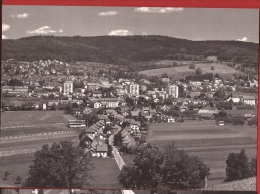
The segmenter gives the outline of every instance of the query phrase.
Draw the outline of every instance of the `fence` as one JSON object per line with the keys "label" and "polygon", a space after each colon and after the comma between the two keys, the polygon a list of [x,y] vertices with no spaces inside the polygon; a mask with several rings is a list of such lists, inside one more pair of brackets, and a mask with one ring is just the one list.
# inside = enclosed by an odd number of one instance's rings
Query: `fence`
{"label": "fence", "polygon": [[125,164],[125,163],[122,158],[118,150],[114,145],[112,148],[112,152],[116,161],[117,164],[120,170],[122,170],[122,169]]}
{"label": "fence", "polygon": [[[120,170],[122,170],[122,169],[125,164],[125,163],[122,158],[118,150],[115,146],[112,146],[112,152],[114,156],[116,162]],[[122,194],[136,194],[131,190],[121,190]]]}

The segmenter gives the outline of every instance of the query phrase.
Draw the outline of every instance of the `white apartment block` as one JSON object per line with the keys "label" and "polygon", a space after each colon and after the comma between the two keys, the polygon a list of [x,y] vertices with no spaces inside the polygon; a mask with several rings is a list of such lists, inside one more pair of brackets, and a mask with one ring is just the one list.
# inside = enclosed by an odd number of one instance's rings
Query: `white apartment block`
{"label": "white apartment block", "polygon": [[65,81],[63,84],[63,93],[64,95],[68,95],[73,93],[73,82],[71,81]]}
{"label": "white apartment block", "polygon": [[168,85],[166,89],[166,94],[167,94],[172,98],[178,98],[179,96],[179,89],[177,85]]}
{"label": "white apartment block", "polygon": [[131,84],[127,86],[127,90],[128,94],[135,95],[139,95],[139,85],[137,84]]}

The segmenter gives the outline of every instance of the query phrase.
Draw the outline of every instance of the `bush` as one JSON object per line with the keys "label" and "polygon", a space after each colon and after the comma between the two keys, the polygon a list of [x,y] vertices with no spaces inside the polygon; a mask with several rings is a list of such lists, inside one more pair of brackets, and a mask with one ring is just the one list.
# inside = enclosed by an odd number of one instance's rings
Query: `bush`
{"label": "bush", "polygon": [[5,171],[3,180],[7,180],[9,175],[10,175],[10,173],[6,171]]}
{"label": "bush", "polygon": [[189,67],[189,69],[195,69],[195,64],[190,64]]}
{"label": "bush", "polygon": [[202,72],[201,68],[197,68],[196,71],[197,76],[198,75],[202,74]]}
{"label": "bush", "polygon": [[19,176],[17,176],[15,183],[16,184],[21,184],[22,180],[23,179]]}

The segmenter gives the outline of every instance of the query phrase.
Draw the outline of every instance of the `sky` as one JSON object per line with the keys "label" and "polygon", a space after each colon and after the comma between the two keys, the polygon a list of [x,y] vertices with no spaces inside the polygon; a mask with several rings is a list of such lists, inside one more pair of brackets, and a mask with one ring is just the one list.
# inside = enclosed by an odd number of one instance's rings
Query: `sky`
{"label": "sky", "polygon": [[154,7],[123,7],[69,6],[15,6],[2,6],[2,39],[16,39],[24,37],[39,35],[70,36],[90,36],[117,35],[121,36],[132,35],[160,35],[186,39],[193,40],[233,40],[253,42],[259,42],[259,9],[253,9],[193,8]]}

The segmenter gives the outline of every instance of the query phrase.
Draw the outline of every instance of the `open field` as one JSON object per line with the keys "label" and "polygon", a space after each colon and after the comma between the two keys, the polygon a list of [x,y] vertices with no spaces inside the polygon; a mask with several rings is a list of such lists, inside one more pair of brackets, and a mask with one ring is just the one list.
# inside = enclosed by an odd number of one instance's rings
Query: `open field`
{"label": "open field", "polygon": [[[225,162],[229,153],[234,152],[238,153],[241,149],[245,148],[248,158],[256,157],[257,143],[257,129],[247,126],[248,125],[242,126],[218,126],[215,122],[209,121],[196,121],[192,122],[176,123],[151,124],[149,133],[147,137],[148,142],[157,144],[162,147],[170,143],[174,142],[177,147],[186,151],[191,154],[201,157],[210,168],[211,170],[211,174],[208,181],[208,186],[219,184],[224,181],[225,175],[225,168],[226,164]],[[124,156],[124,158],[128,164],[127,160],[131,160],[134,158],[132,156],[128,156]]]}
{"label": "open field", "polygon": [[64,115],[63,111],[13,111],[8,111],[1,113],[1,128],[12,127],[19,126],[38,125],[53,124],[62,123],[66,124],[68,119],[73,119],[73,117],[69,115]]}
{"label": "open field", "polygon": [[[173,75],[175,76],[189,74],[191,73],[195,73],[195,69],[197,68],[201,68],[203,74],[206,73],[217,73],[221,76],[225,78],[227,77],[230,78],[234,73],[238,74],[242,74],[242,72],[235,69],[226,65],[225,65],[218,63],[200,63],[202,64],[198,64],[194,65],[197,67],[194,69],[189,69],[189,65],[185,66],[181,66],[168,68],[154,69],[150,70],[142,71],[139,73],[154,76],[164,74],[162,73],[167,73],[169,76]],[[211,67],[214,66],[214,70],[211,70]]]}
{"label": "open field", "polygon": [[92,175],[94,179],[95,180],[90,181],[90,183],[92,188],[107,189],[112,189],[110,188],[117,189],[122,188],[122,184],[121,186],[118,181],[118,177],[120,173],[120,171],[116,163],[116,161],[112,158],[94,158],[93,157],[92,162],[94,165],[94,170],[92,171]]}

